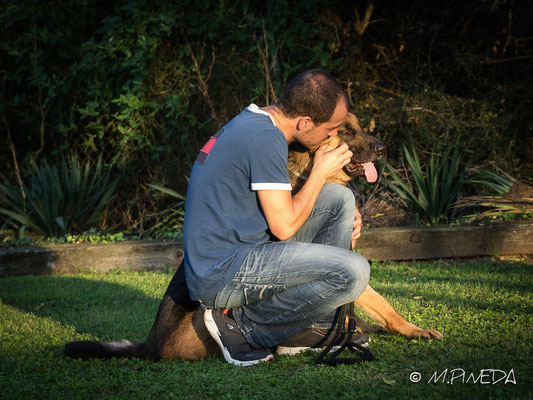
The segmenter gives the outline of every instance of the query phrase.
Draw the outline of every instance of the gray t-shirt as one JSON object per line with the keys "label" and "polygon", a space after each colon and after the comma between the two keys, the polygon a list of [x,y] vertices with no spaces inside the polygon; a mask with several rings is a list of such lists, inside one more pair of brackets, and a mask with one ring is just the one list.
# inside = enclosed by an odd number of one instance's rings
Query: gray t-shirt
{"label": "gray t-shirt", "polygon": [[206,144],[199,153],[192,170],[187,193],[184,228],[185,273],[192,300],[212,299],[233,277],[240,267],[248,251],[253,247],[266,243],[269,239],[267,223],[259,203],[256,190],[291,190],[287,164],[288,144],[284,135],[274,124],[272,119],[268,114],[252,104],[217,132]]}

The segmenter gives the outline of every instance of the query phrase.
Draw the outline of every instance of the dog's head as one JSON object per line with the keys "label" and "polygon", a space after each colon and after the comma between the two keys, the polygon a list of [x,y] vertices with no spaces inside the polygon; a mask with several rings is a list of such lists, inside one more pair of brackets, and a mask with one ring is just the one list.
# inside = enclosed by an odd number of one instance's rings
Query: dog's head
{"label": "dog's head", "polygon": [[385,145],[379,141],[373,136],[368,134],[364,131],[355,115],[348,113],[343,123],[339,128],[337,136],[330,137],[311,150],[296,142],[291,143],[288,162],[291,184],[293,188],[293,193],[299,191],[307,179],[313,166],[314,153],[321,145],[328,144],[328,150],[334,149],[344,142],[348,144],[350,150],[353,154],[351,162],[343,168],[340,173],[328,179],[327,182],[332,182],[344,185],[357,176],[365,176],[368,182],[373,182],[377,180],[377,172],[373,163],[381,158],[385,151]]}
{"label": "dog's head", "polygon": [[377,178],[377,172],[373,164],[383,156],[387,147],[373,136],[365,132],[354,114],[349,112],[343,123],[339,128],[338,135],[327,139],[320,145],[329,144],[328,150],[338,147],[343,142],[348,144],[350,150],[353,154],[351,162],[342,169],[347,176],[343,178],[347,181],[352,179],[357,176],[365,176],[368,182],[375,182]]}

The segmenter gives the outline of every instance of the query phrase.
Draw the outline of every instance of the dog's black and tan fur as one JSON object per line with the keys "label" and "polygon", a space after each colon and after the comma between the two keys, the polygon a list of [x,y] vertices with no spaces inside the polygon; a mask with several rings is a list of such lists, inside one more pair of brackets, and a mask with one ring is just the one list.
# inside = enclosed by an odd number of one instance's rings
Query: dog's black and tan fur
{"label": "dog's black and tan fur", "polygon": [[311,151],[297,142],[291,143],[288,164],[290,176],[290,181],[294,193],[299,191],[305,182],[310,173],[313,166],[314,156],[314,151],[321,146],[327,144],[329,150],[336,148],[342,142],[347,143],[353,154],[351,163],[344,167],[343,171],[327,181],[337,183],[344,185],[348,182],[356,177],[364,174],[364,170],[360,165],[364,163],[377,161],[381,158],[385,150],[385,146],[373,136],[364,131],[355,115],[349,112],[338,131],[338,135],[327,139]]}
{"label": "dog's black and tan fur", "polygon": [[[64,351],[69,357],[86,359],[93,358],[131,357],[156,360],[180,358],[190,360],[197,360],[219,352],[219,348],[205,327],[203,320],[203,309],[196,301],[185,306],[176,304],[169,294],[165,294],[159,308],[152,328],[145,343],[135,343],[125,340],[117,342],[106,342],[88,341],[67,343]],[[354,155],[351,163],[344,168],[342,172],[328,181],[344,184],[364,172],[358,165],[366,162],[378,160],[382,155],[385,146],[372,136],[364,132],[355,116],[349,113],[339,131],[338,136],[327,139],[323,144],[328,143],[330,148],[335,148],[342,142],[347,143]],[[371,325],[359,320],[359,326],[364,331],[374,332],[382,329],[409,337],[443,337],[438,331],[421,329],[411,324],[401,317],[384,298],[368,286],[355,304],[363,311],[381,325]],[[295,143],[291,148],[288,162],[291,175],[291,183],[295,192],[301,188],[313,165],[313,152]]]}

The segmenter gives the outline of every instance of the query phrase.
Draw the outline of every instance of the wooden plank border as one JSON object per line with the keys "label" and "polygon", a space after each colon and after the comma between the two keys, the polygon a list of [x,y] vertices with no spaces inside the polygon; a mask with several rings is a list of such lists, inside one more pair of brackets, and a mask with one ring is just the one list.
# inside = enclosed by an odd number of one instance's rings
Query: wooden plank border
{"label": "wooden plank border", "polygon": [[170,267],[177,269],[183,258],[182,241],[162,241],[128,241],[109,244],[72,244],[33,246],[9,249],[0,249],[0,275],[44,274],[57,273],[72,273],[92,270],[106,272],[114,269],[133,270],[139,270],[160,269]]}
{"label": "wooden plank border", "polygon": [[369,259],[386,260],[434,259],[445,258],[463,258],[485,256],[528,255],[533,253],[533,223],[528,221],[523,223],[493,223],[485,225],[474,225],[451,227],[438,226],[415,228],[383,228],[369,229],[363,232],[360,239],[356,243],[356,247],[361,249],[361,254]]}
{"label": "wooden plank border", "polygon": [[[533,221],[522,223],[492,223],[487,225],[447,227],[399,228],[385,228],[365,229],[356,244],[365,258],[379,260],[395,260],[459,258],[486,256],[533,255]],[[106,272],[115,269],[139,270],[167,268],[177,268],[183,258],[182,242],[175,240],[162,240],[158,241],[130,241],[111,244],[95,244],[30,246],[10,249],[0,248],[0,275],[71,273],[90,270]]]}

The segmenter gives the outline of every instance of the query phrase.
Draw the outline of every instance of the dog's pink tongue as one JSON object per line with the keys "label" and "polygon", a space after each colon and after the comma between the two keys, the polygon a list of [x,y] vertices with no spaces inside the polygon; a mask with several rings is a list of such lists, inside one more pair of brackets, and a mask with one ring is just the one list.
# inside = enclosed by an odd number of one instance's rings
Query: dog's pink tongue
{"label": "dog's pink tongue", "polygon": [[376,181],[377,179],[377,172],[372,162],[369,162],[361,164],[364,168],[364,173],[367,180],[367,181],[371,183]]}

